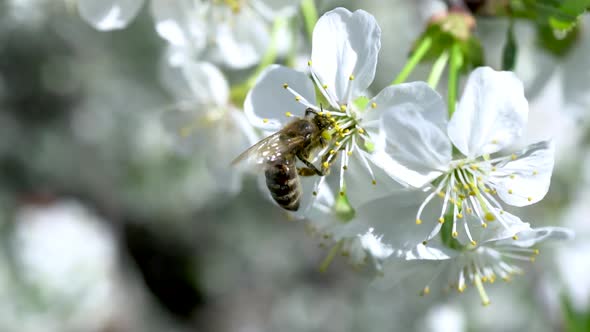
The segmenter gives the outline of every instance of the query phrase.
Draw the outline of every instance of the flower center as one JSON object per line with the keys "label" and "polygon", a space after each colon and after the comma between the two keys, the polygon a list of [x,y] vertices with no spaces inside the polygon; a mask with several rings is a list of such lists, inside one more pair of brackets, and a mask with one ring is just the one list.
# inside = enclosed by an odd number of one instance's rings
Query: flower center
{"label": "flower center", "polygon": [[[479,221],[480,227],[487,228],[489,222],[499,221],[504,227],[508,228],[503,209],[496,197],[497,193],[495,184],[490,179],[490,173],[498,171],[487,155],[480,159],[466,159],[453,161],[446,172],[434,181],[433,190],[419,208],[416,219],[416,224],[422,224],[421,215],[426,206],[435,196],[439,196],[443,202],[437,224],[423,243],[425,244],[443,229],[443,242],[451,248],[456,249],[464,246],[453,240],[459,237],[458,224],[462,222],[464,230],[469,242],[473,246],[477,245],[471,234],[466,216],[470,216]],[[451,227],[443,225],[448,221],[452,223]]]}

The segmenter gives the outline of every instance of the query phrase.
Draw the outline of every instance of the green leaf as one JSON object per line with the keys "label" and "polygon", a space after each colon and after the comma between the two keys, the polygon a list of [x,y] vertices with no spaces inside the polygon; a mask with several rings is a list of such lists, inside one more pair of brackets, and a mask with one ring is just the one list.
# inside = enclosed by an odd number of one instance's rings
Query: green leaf
{"label": "green leaf", "polygon": [[546,25],[537,25],[536,29],[537,37],[537,42],[539,46],[545,49],[554,55],[559,56],[563,56],[567,54],[573,47],[578,39],[579,35],[579,27],[575,27],[568,33],[562,38],[557,38],[554,29]]}
{"label": "green leaf", "polygon": [[564,331],[571,332],[585,332],[590,331],[590,311],[582,312],[576,311],[571,302],[570,298],[566,296],[562,296],[562,306],[564,317]]}
{"label": "green leaf", "polygon": [[512,20],[507,30],[506,38],[506,42],[504,46],[502,57],[502,70],[512,71],[515,67],[517,54],[517,45],[515,39],[513,25]]}

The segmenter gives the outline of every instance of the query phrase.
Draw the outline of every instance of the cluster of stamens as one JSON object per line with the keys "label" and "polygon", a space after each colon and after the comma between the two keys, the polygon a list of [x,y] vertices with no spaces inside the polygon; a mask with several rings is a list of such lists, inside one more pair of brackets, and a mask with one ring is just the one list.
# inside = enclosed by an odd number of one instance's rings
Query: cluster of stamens
{"label": "cluster of stamens", "polygon": [[430,293],[430,285],[442,274],[446,271],[448,275],[449,289],[456,289],[459,293],[463,293],[467,288],[469,284],[475,286],[480,296],[483,305],[488,305],[490,302],[484,287],[485,282],[492,284],[499,278],[506,282],[510,282],[513,276],[523,274],[523,270],[513,262],[517,261],[534,262],[539,253],[538,249],[513,246],[507,245],[492,247],[479,247],[467,250],[459,257],[448,264],[441,262],[430,280],[420,293],[421,297]]}
{"label": "cluster of stamens", "polygon": [[[424,201],[418,210],[416,218],[416,224],[422,224],[421,215],[426,206],[438,195],[443,201],[437,224],[422,244],[425,244],[439,232],[446,221],[452,220],[451,236],[456,239],[459,234],[457,227],[461,220],[466,234],[472,246],[478,245],[476,241],[472,238],[466,215],[473,215],[479,222],[481,227],[487,228],[489,222],[499,221],[505,228],[508,228],[502,207],[496,197],[498,189],[494,179],[501,177],[515,178],[515,174],[505,167],[497,167],[498,164],[509,160],[515,160],[518,156],[512,155],[491,160],[485,155],[482,160],[461,160],[454,163],[435,183],[432,191]],[[516,195],[512,189],[505,189],[509,195]],[[527,201],[532,201],[532,197],[527,197]],[[514,239],[518,239],[515,234]]]}

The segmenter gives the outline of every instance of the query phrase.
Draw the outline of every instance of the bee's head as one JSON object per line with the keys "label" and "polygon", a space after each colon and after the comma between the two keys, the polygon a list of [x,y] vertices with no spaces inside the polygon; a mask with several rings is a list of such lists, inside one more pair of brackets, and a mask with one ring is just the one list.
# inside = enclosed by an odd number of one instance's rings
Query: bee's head
{"label": "bee's head", "polygon": [[334,124],[334,120],[331,118],[323,114],[323,112],[319,113],[318,113],[314,110],[310,108],[309,107],[306,111],[306,117],[311,117],[311,121],[317,126],[320,131],[328,130],[333,128]]}

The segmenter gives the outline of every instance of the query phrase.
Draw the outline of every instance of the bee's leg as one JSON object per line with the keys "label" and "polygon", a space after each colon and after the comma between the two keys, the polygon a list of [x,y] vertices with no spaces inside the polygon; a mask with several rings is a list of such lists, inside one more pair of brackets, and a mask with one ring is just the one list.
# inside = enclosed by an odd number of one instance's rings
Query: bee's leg
{"label": "bee's leg", "polygon": [[311,168],[306,167],[302,167],[297,169],[299,177],[300,176],[312,176],[317,175],[316,170]]}
{"label": "bee's leg", "polygon": [[[297,156],[307,167],[308,168],[302,168],[298,169],[299,173],[303,172],[308,173],[306,172],[311,172],[313,171],[316,175],[323,176],[325,175],[325,172],[321,171],[322,170],[317,169],[315,165],[309,161],[303,153],[298,153]],[[312,175],[314,174],[309,174]]]}

